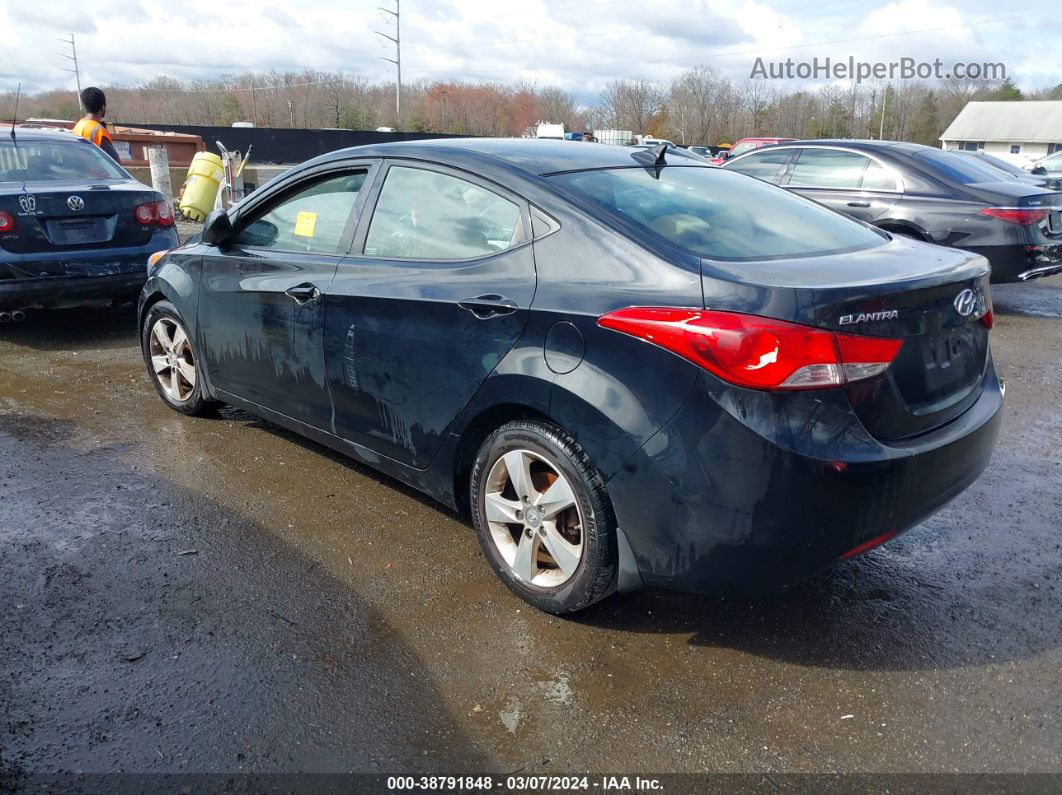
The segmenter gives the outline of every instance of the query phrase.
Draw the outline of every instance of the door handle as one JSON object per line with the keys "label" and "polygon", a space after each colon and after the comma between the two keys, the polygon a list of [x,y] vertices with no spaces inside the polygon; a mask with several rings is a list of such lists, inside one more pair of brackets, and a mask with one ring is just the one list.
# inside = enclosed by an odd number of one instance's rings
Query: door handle
{"label": "door handle", "polygon": [[459,307],[470,312],[479,319],[483,320],[498,316],[508,315],[517,311],[519,307],[514,301],[497,294],[487,294],[457,302]]}
{"label": "door handle", "polygon": [[869,201],[852,201],[847,203],[847,206],[855,208],[868,208],[871,206]]}
{"label": "door handle", "polygon": [[321,292],[315,285],[308,283],[293,286],[284,292],[299,305],[304,305],[316,300],[321,296]]}

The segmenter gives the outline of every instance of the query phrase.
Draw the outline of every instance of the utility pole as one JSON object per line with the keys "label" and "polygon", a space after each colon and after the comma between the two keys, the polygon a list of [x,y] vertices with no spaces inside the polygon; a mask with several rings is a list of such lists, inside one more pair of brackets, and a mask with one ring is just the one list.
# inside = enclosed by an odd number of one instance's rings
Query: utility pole
{"label": "utility pole", "polygon": [[887,101],[889,84],[886,84],[884,89],[882,111],[879,129],[879,140],[883,140],[883,133]]}
{"label": "utility pole", "polygon": [[75,74],[77,87],[79,109],[84,113],[84,108],[81,101],[81,88],[79,68],[77,57],[75,39],[74,35],[71,33],[68,39],[62,38],[57,40],[69,45],[72,54],[60,53],[61,56],[73,62],[73,68],[65,68],[64,70],[69,72]]}
{"label": "utility pole", "polygon": [[294,118],[293,103],[290,97],[287,102],[289,109],[290,128],[294,128]]}
{"label": "utility pole", "polygon": [[395,48],[395,58],[382,57],[382,59],[395,65],[397,72],[396,95],[396,116],[397,120],[396,129],[400,130],[402,121],[401,116],[401,57],[400,34],[400,0],[395,0],[395,11],[386,8],[378,7],[380,11],[393,17],[395,22],[395,33],[394,37],[376,30],[376,34],[393,43]]}
{"label": "utility pole", "polygon": [[258,124],[257,110],[255,88],[255,79],[252,75],[251,82],[251,92],[252,104],[253,124],[256,129]]}

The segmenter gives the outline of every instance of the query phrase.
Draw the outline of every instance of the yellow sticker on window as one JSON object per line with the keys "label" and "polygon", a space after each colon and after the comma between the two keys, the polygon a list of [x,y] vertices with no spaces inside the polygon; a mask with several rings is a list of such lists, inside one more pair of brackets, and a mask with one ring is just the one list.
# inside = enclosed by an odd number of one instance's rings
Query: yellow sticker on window
{"label": "yellow sticker on window", "polygon": [[315,233],[315,228],[317,217],[317,213],[309,212],[299,212],[297,216],[294,231],[295,236],[313,237]]}

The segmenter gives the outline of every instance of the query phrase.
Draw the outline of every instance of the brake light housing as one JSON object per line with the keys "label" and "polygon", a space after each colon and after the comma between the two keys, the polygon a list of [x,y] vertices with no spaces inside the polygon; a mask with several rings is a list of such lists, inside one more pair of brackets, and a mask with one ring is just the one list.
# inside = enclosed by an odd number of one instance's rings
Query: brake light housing
{"label": "brake light housing", "polygon": [[0,234],[9,234],[17,231],[18,226],[14,216],[5,211],[0,211]]}
{"label": "brake light housing", "polygon": [[1007,222],[1023,226],[1030,226],[1040,223],[1048,217],[1051,211],[1047,208],[990,208],[981,209],[981,214]]}
{"label": "brake light housing", "polygon": [[169,202],[162,200],[138,205],[134,211],[134,218],[141,226],[149,226],[170,227],[174,225],[174,214]]}
{"label": "brake light housing", "polygon": [[684,308],[632,307],[611,312],[597,319],[599,325],[649,342],[683,357],[729,383],[746,388],[771,391],[833,388],[882,374],[897,356],[903,344],[903,340],[846,334],[763,317],[732,312]]}

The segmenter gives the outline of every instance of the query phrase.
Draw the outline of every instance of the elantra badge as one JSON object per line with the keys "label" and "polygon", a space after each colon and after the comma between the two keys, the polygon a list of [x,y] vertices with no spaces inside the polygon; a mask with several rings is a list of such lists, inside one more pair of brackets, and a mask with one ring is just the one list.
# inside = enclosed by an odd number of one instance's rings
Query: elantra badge
{"label": "elantra badge", "polygon": [[70,210],[77,212],[84,208],[84,201],[80,196],[72,195],[67,200],[67,204]]}
{"label": "elantra badge", "polygon": [[975,311],[977,304],[977,297],[972,289],[967,288],[961,291],[955,298],[953,302],[955,308],[959,315],[963,317],[967,317]]}
{"label": "elantra badge", "polygon": [[899,314],[897,309],[873,312],[842,315],[839,321],[839,325],[844,325],[868,322],[874,322],[898,319]]}

